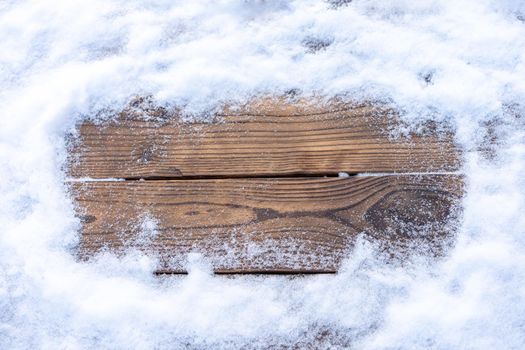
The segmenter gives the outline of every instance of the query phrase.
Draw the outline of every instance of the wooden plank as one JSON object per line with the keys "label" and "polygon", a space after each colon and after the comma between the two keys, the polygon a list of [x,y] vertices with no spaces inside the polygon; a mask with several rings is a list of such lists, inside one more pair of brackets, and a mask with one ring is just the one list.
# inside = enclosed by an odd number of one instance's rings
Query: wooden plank
{"label": "wooden plank", "polygon": [[345,178],[279,178],[122,181],[71,182],[72,193],[77,202],[83,225],[79,254],[86,258],[105,249],[121,253],[128,248],[135,248],[160,256],[159,270],[166,272],[184,272],[184,260],[189,252],[199,252],[207,257],[216,272],[328,272],[336,270],[360,233],[373,240],[383,249],[409,254],[418,248],[437,255],[450,240],[458,211],[458,202],[462,192],[462,178],[454,175],[398,175],[394,176],[356,176]]}
{"label": "wooden plank", "polygon": [[459,165],[460,154],[453,141],[453,135],[448,132],[438,132],[429,128],[422,134],[393,138],[390,132],[397,124],[395,116],[391,110],[365,105],[358,106],[341,103],[314,105],[287,102],[283,100],[263,100],[237,109],[227,108],[217,116],[215,123],[185,122],[163,108],[154,107],[126,108],[115,121],[101,125],[87,121],[79,127],[79,138],[70,151],[70,176],[75,177],[107,178],[238,177],[336,174],[340,172],[356,173],[367,172],[422,172],[455,171]]}

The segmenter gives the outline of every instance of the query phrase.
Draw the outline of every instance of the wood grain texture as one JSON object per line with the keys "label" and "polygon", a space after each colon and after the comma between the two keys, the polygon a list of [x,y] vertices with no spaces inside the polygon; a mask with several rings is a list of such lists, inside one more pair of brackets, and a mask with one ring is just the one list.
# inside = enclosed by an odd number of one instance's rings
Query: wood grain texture
{"label": "wood grain texture", "polygon": [[458,202],[462,192],[462,178],[451,175],[357,176],[346,178],[275,178],[129,181],[72,182],[71,187],[83,225],[79,254],[87,258],[107,248],[120,253],[132,247],[160,256],[159,270],[170,272],[184,272],[187,253],[198,252],[207,257],[216,272],[322,272],[335,271],[360,234],[378,244],[382,249],[408,253],[418,250],[438,255],[452,235],[458,212]]}
{"label": "wood grain texture", "polygon": [[319,104],[290,103],[282,100],[261,100],[239,108],[227,108],[216,116],[215,123],[182,122],[180,118],[162,108],[129,108],[124,110],[116,120],[102,125],[86,122],[79,127],[79,138],[71,149],[69,174],[73,177],[112,178],[215,177],[238,177],[304,175],[323,175],[341,172],[355,173],[366,172],[429,172],[458,170],[460,155],[451,133],[438,131],[428,128],[423,134],[392,138],[391,131],[397,124],[395,115],[391,110],[365,105],[352,105],[341,103]]}

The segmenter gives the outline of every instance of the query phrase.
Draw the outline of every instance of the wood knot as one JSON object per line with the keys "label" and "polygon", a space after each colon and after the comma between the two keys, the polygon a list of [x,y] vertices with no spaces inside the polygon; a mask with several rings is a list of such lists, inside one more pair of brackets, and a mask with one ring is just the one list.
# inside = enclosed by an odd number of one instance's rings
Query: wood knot
{"label": "wood knot", "polygon": [[146,143],[148,144],[141,145],[134,149],[133,155],[137,162],[141,164],[148,164],[149,162],[153,160],[156,149],[157,151],[157,146],[153,143]]}
{"label": "wood knot", "polygon": [[412,237],[432,235],[441,230],[450,218],[453,205],[453,200],[449,194],[438,191],[409,189],[390,192],[373,205],[365,214],[365,218],[379,234],[386,233],[390,236],[397,236]]}

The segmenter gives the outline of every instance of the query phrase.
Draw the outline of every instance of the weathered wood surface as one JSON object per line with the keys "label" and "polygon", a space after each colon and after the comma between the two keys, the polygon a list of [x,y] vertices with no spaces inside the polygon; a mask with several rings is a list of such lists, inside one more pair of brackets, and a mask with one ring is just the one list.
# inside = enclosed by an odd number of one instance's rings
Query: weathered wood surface
{"label": "weathered wood surface", "polygon": [[273,178],[125,181],[73,182],[72,187],[83,223],[83,233],[80,246],[81,255],[88,257],[106,248],[119,252],[129,248],[136,248],[159,256],[161,260],[160,270],[167,272],[184,272],[184,261],[188,252],[199,252],[208,258],[216,272],[328,272],[336,270],[359,234],[378,242],[383,249],[401,252],[417,249],[437,255],[452,236],[463,182],[459,176],[447,175],[403,175],[398,176],[357,176],[345,178]]}
{"label": "weathered wood surface", "polygon": [[[462,191],[462,177],[449,173],[458,169],[461,156],[453,141],[453,133],[428,126],[422,133],[393,137],[391,131],[400,124],[392,110],[369,105],[351,105],[339,101],[327,103],[268,99],[255,100],[239,108],[225,108],[217,114],[213,123],[185,122],[178,112],[155,106],[145,99],[137,99],[110,121],[100,124],[85,122],[80,126],[77,141],[72,143],[68,172],[74,180],[70,185],[83,225],[78,255],[86,259],[104,250],[120,253],[134,248],[159,257],[158,272],[184,272],[188,253],[197,252],[205,256],[217,273],[311,273],[336,271],[358,237],[368,239],[386,254],[405,255],[416,251],[438,256],[453,239]],[[340,172],[369,174],[344,178],[333,177]],[[90,181],[89,179],[121,178],[127,181]],[[399,173],[424,173],[419,175]]]}
{"label": "weathered wood surface", "polygon": [[[152,108],[145,111],[128,108],[114,121],[100,125],[88,122],[81,124],[78,143],[71,150],[69,174],[73,177],[108,178],[250,177],[258,176],[325,175],[340,172],[356,173],[367,172],[422,172],[453,171],[458,169],[460,155],[453,142],[453,134],[429,129],[425,134],[394,137],[389,133],[396,125],[395,116],[391,111],[367,105],[355,106],[341,103],[319,106],[270,101],[261,101],[236,110],[226,108],[217,118],[216,123],[185,123],[162,108]],[[148,122],[144,120],[144,115],[150,117]]]}

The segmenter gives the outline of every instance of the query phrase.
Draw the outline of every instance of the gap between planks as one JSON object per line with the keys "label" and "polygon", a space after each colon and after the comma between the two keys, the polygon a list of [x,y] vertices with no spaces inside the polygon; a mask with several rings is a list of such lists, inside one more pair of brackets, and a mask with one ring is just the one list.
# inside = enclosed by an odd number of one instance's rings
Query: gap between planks
{"label": "gap between planks", "polygon": [[182,181],[187,180],[202,180],[225,179],[260,179],[301,178],[337,178],[383,176],[414,176],[437,175],[451,175],[462,176],[465,174],[460,171],[424,172],[401,172],[379,173],[350,173],[343,171],[334,173],[318,174],[303,173],[293,174],[257,174],[235,175],[222,175],[218,176],[208,175],[193,176],[173,177],[168,176],[164,177],[157,176],[147,177],[108,178],[91,178],[87,177],[77,178],[66,178],[65,182],[112,182],[125,181],[155,181],[178,180]]}
{"label": "gap between planks", "polygon": [[[269,275],[282,276],[293,276],[322,275],[333,275],[338,272],[335,270],[314,271],[310,270],[254,270],[248,271],[239,269],[240,270],[214,270],[212,274],[221,276],[242,275],[246,275],[265,276]],[[189,273],[183,270],[178,271],[172,270],[156,270],[152,273],[157,276],[168,275],[188,275]]]}

